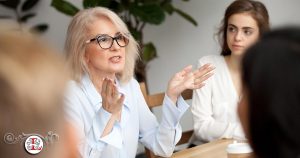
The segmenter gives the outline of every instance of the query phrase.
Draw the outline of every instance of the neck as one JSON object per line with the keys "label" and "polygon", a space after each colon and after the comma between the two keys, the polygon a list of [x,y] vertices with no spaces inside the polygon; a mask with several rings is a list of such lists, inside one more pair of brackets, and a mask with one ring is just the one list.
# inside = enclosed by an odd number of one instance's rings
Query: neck
{"label": "neck", "polygon": [[241,68],[241,61],[242,57],[241,56],[231,55],[229,56],[227,56],[227,61],[226,59],[229,68],[233,71],[236,72],[240,72]]}
{"label": "neck", "polygon": [[104,78],[108,78],[114,80],[116,79],[116,76],[114,74],[102,73],[98,73],[90,72],[90,74],[89,75],[91,80],[93,84],[96,88],[99,93],[101,93],[102,89],[102,85]]}

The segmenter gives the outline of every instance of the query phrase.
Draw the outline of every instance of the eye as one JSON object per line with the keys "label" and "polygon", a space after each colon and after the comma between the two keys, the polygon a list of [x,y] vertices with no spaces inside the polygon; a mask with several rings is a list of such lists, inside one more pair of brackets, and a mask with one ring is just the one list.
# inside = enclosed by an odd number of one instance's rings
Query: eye
{"label": "eye", "polygon": [[106,36],[100,36],[97,38],[98,42],[105,42],[109,41],[110,38]]}
{"label": "eye", "polygon": [[244,31],[245,35],[250,35],[254,32],[251,30],[246,30]]}
{"label": "eye", "polygon": [[124,40],[126,38],[122,35],[118,35],[116,38],[116,40]]}
{"label": "eye", "polygon": [[233,33],[236,32],[236,28],[235,28],[231,26],[229,26],[228,29],[228,31]]}

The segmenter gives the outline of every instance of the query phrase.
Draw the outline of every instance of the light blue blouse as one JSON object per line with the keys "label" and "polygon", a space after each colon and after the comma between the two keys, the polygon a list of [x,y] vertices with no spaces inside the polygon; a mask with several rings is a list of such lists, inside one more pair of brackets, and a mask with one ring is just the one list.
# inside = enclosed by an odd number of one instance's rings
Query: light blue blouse
{"label": "light blue blouse", "polygon": [[111,132],[111,133],[104,137],[100,137],[111,115],[111,114],[102,108],[102,98],[92,83],[88,75],[84,75],[80,84],[70,80],[68,91],[66,97],[66,112],[67,120],[71,122],[77,129],[77,133],[79,137],[79,152],[83,158],[135,158],[137,147],[139,141],[157,155],[167,157],[171,156],[172,153],[176,144],[180,139],[182,131],[179,121],[183,114],[189,107],[189,106],[181,96],[178,98],[177,105],[174,105],[170,99],[165,95],[162,111],[163,111],[163,116],[160,124],[158,124],[157,119],[149,109],[145,101],[137,81],[133,79],[128,83],[124,85],[117,84],[119,92],[125,95],[124,105],[122,111],[121,121],[115,123]]}

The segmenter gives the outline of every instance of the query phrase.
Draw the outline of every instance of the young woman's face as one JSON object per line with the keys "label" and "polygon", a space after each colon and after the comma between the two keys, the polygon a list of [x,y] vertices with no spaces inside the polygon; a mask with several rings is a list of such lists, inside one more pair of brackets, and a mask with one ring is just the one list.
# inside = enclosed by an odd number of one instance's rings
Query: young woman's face
{"label": "young woman's face", "polygon": [[228,46],[232,53],[232,55],[243,55],[243,54],[247,48],[248,48],[258,40],[259,36],[259,29],[256,21],[252,17],[249,13],[240,13],[238,14],[234,14],[229,17],[228,22],[227,31],[226,29],[227,35],[227,42]]}
{"label": "young woman's face", "polygon": [[[114,75],[118,73],[122,72],[125,66],[125,47],[120,46],[123,37],[117,29],[115,25],[108,19],[103,17],[93,22],[89,28],[89,33],[91,38],[99,36],[98,40],[94,40],[86,45],[85,54],[85,60],[91,73],[99,73],[109,75]],[[112,40],[110,37],[115,37],[115,40]],[[111,39],[113,42],[110,49]],[[102,43],[100,47],[98,42]],[[118,45],[117,40],[119,43]]]}

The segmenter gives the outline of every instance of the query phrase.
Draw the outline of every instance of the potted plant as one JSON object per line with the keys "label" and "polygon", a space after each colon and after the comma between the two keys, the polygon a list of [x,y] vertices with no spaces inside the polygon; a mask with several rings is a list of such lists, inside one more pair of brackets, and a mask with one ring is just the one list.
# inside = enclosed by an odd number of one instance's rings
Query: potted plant
{"label": "potted plant", "polygon": [[[113,11],[118,14],[127,25],[131,33],[134,37],[139,43],[142,50],[140,53],[141,60],[138,61],[135,73],[136,77],[139,82],[146,82],[146,72],[145,72],[148,62],[157,57],[156,48],[152,42],[144,43],[143,38],[143,30],[147,24],[151,24],[158,25],[165,21],[166,14],[172,15],[174,12],[178,14],[189,22],[190,22],[197,27],[197,23],[191,16],[177,8],[172,5],[172,0],[83,0],[83,8],[95,7],[96,6],[101,6],[109,8]],[[59,11],[67,15],[72,16],[80,10],[72,4],[66,1],[62,0],[52,0],[51,5]],[[187,1],[189,0],[182,0]]]}
{"label": "potted plant", "polygon": [[[21,26],[25,23],[31,18],[35,17],[36,15],[36,13],[34,13],[30,10],[35,7],[39,1],[40,0],[27,0],[22,2],[19,0],[7,0],[3,1],[0,1],[0,5],[1,5],[14,11],[14,15],[0,15],[0,19],[13,19]],[[31,31],[41,33],[45,32],[48,29],[48,25],[46,24],[38,24],[30,28]]]}

